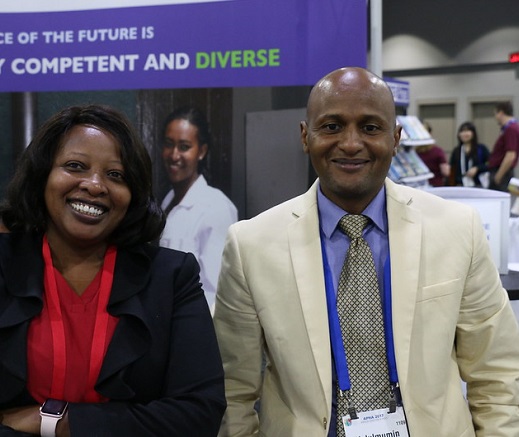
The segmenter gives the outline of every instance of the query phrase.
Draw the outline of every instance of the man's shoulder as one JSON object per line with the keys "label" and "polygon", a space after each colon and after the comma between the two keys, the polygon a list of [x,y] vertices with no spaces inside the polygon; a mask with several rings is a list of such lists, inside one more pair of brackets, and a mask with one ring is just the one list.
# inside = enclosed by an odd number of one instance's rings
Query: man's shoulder
{"label": "man's shoulder", "polygon": [[270,208],[247,220],[242,220],[232,226],[236,228],[245,229],[248,231],[264,228],[274,230],[278,230],[287,226],[301,216],[309,213],[313,213],[317,214],[317,200],[315,190],[311,189],[305,193],[285,201]]}
{"label": "man's shoulder", "polygon": [[514,122],[509,125],[507,129],[504,130],[504,136],[510,138],[514,138],[514,140],[519,140],[519,124],[518,122]]}
{"label": "man's shoulder", "polygon": [[398,202],[409,206],[420,211],[426,215],[438,216],[438,212],[444,215],[456,215],[462,212],[472,211],[474,209],[467,204],[456,201],[455,191],[459,190],[459,187],[437,187],[424,190],[402,185],[394,184],[392,189],[388,190],[392,197]]}

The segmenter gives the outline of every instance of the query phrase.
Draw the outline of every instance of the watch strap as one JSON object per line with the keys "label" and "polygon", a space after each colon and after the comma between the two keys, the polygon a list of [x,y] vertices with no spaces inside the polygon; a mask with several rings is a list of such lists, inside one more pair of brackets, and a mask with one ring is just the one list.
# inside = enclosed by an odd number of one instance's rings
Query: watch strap
{"label": "watch strap", "polygon": [[56,437],[56,432],[57,423],[62,417],[55,416],[51,416],[41,415],[41,419],[40,432],[41,437]]}

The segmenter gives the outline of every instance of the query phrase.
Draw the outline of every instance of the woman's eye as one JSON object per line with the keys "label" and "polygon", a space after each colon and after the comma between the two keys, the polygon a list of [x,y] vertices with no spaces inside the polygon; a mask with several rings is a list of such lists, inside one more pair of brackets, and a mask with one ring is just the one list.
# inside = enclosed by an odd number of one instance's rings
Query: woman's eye
{"label": "woman's eye", "polygon": [[73,170],[78,170],[83,168],[83,166],[81,163],[77,162],[67,162],[65,165],[66,168]]}
{"label": "woman's eye", "polygon": [[115,171],[112,171],[108,172],[108,174],[111,178],[124,180],[124,174],[122,172],[113,170]]}

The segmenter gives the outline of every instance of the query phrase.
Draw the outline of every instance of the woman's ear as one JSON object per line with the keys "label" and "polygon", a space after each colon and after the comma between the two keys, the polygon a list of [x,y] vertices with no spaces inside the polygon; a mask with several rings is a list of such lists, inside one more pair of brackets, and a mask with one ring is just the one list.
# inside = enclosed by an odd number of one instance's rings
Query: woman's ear
{"label": "woman's ear", "polygon": [[198,158],[199,161],[203,160],[206,156],[208,151],[208,147],[207,144],[204,144],[200,146],[200,148]]}

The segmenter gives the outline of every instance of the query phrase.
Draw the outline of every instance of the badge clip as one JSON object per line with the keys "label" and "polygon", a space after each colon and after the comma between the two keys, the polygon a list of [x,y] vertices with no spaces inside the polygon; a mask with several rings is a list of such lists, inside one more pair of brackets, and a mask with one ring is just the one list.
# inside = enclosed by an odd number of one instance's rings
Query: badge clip
{"label": "badge clip", "polygon": [[351,395],[350,391],[348,389],[347,393],[346,398],[347,396],[348,409],[347,409],[351,420],[359,419],[355,408],[352,402]]}
{"label": "badge clip", "polygon": [[396,385],[395,387],[392,383],[390,386],[389,411],[387,412],[390,414],[396,412],[397,402],[395,391]]}

